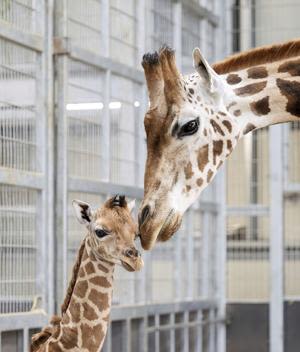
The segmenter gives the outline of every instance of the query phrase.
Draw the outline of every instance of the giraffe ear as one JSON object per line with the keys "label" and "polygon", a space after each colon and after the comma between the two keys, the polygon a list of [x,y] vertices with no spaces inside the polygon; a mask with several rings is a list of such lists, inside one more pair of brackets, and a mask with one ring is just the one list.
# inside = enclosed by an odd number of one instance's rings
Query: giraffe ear
{"label": "giraffe ear", "polygon": [[130,212],[132,212],[135,206],[136,199],[135,201],[135,199],[131,201],[127,204],[127,206]]}
{"label": "giraffe ear", "polygon": [[91,208],[89,204],[79,200],[73,200],[72,203],[77,218],[80,223],[83,224],[87,225],[90,224],[92,217],[92,212]]}
{"label": "giraffe ear", "polygon": [[193,51],[193,64],[195,69],[198,73],[202,79],[207,84],[208,88],[211,93],[215,93],[217,91],[218,83],[218,75],[208,63],[205,59],[201,53],[199,48],[195,48]]}

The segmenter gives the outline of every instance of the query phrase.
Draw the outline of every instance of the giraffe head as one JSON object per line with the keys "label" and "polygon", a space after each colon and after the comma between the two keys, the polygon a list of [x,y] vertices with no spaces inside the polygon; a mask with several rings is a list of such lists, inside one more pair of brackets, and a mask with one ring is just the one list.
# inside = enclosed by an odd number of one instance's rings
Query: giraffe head
{"label": "giraffe head", "polygon": [[73,205],[77,217],[80,223],[85,225],[89,231],[87,236],[90,240],[91,248],[96,258],[116,264],[121,264],[127,271],[137,271],[141,269],[143,264],[140,253],[137,249],[134,242],[138,234],[138,229],[136,223],[132,217],[131,212],[135,204],[135,200],[127,204],[125,196],[116,196],[107,200],[102,207],[97,210],[93,211],[88,203],[77,200],[73,200]]}
{"label": "giraffe head", "polygon": [[156,240],[165,241],[169,239],[179,227],[184,213],[187,209],[197,198],[201,192],[211,181],[224,160],[231,152],[235,144],[238,131],[237,124],[226,107],[227,82],[217,74],[204,58],[197,47],[193,53],[194,68],[196,72],[188,76],[182,76],[176,67],[174,51],[164,46],[158,53],[144,55],[142,64],[144,69],[149,94],[150,106],[145,116],[144,122],[147,138],[147,158],[144,182],[144,196],[139,215],[139,222],[141,238],[144,249],[150,249],[154,244]]}

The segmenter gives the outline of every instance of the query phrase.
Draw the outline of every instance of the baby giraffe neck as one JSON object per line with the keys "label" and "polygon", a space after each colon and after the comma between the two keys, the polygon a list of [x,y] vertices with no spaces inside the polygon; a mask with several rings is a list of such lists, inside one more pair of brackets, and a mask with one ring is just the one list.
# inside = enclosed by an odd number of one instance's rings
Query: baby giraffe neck
{"label": "baby giraffe neck", "polygon": [[300,56],[288,59],[253,67],[236,72],[228,74],[224,77],[231,90],[226,103],[229,112],[234,116],[240,127],[240,136],[244,135],[253,130],[275,124],[293,121],[300,121],[300,72],[299,68],[300,62]]}
{"label": "baby giraffe neck", "polygon": [[96,352],[101,350],[107,331],[112,298],[113,273],[115,264],[113,264],[95,257],[87,240],[82,257],[81,262],[76,281],[69,305],[66,311],[63,315],[58,336],[53,336],[49,341],[49,351],[52,351],[51,347],[57,347],[61,350],[83,351]]}

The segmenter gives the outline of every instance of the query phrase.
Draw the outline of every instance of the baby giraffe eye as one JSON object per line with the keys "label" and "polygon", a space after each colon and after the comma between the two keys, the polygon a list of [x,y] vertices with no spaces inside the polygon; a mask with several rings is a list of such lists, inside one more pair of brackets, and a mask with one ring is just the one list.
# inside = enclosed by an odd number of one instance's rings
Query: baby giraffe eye
{"label": "baby giraffe eye", "polygon": [[191,135],[197,132],[199,127],[199,118],[192,120],[183,125],[180,130],[178,134],[178,137],[182,137],[184,136]]}
{"label": "baby giraffe eye", "polygon": [[102,238],[110,234],[110,233],[102,229],[97,229],[96,228],[95,233],[98,238]]}

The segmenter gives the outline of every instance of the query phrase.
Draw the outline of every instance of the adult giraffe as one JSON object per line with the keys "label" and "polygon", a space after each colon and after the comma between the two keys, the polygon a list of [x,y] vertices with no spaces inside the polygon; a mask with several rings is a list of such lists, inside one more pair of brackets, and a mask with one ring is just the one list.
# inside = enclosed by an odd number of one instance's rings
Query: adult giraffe
{"label": "adult giraffe", "polygon": [[157,53],[144,55],[142,64],[144,69],[149,93],[150,106],[144,121],[147,138],[147,158],[144,185],[145,192],[139,215],[139,225],[143,249],[151,249],[157,240],[167,241],[179,227],[184,213],[191,204],[197,199],[201,192],[213,179],[219,168],[235,147],[239,139],[253,130],[274,124],[292,121],[300,121],[300,40],[294,40],[286,43],[254,49],[231,57],[211,67],[196,47],[193,53],[194,66],[196,73],[183,77],[176,67],[174,51],[165,46]]}

